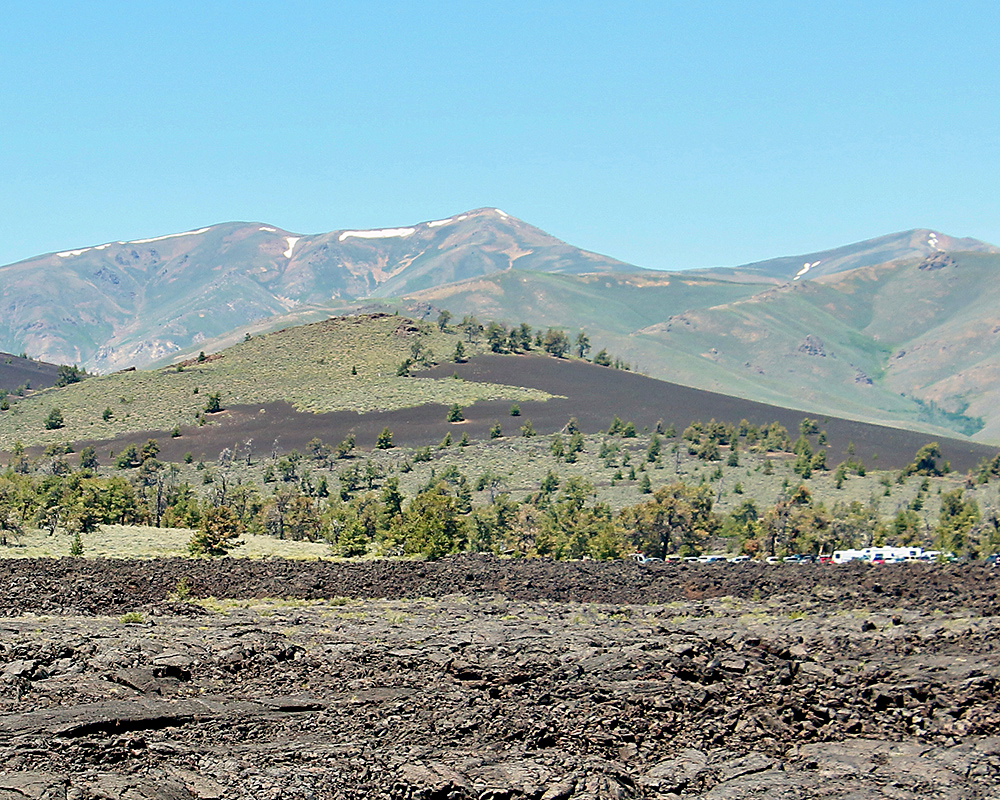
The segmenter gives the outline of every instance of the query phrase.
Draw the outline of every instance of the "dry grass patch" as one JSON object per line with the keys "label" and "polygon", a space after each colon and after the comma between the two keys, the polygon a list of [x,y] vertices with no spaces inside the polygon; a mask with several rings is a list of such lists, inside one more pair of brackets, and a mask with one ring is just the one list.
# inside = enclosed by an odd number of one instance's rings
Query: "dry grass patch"
{"label": "dry grass patch", "polygon": [[[129,558],[142,559],[164,557],[189,557],[188,545],[193,530],[181,528],[160,528],[145,526],[103,525],[96,532],[83,536],[84,558]],[[241,540],[245,543],[230,552],[231,557],[257,559],[271,557],[299,560],[310,560],[330,557],[329,544],[322,542],[302,542],[276,539],[268,536],[244,535]],[[5,548],[0,547],[0,558],[51,558],[68,557],[73,538],[62,531],[50,536],[45,530],[29,530],[15,543]]]}

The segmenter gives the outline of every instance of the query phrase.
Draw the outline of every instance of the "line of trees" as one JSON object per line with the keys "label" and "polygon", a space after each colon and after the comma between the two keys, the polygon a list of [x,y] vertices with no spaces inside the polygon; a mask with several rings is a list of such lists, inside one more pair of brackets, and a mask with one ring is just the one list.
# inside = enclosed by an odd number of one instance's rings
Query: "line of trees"
{"label": "line of trees", "polygon": [[[593,486],[581,477],[562,478],[550,471],[532,494],[515,501],[501,476],[486,472],[473,482],[453,465],[436,474],[410,498],[401,494],[398,477],[387,475],[374,461],[353,464],[338,475],[340,486],[331,487],[325,477],[284,480],[270,491],[218,475],[203,494],[179,477],[177,467],[152,468],[149,457],[130,480],[120,475],[101,477],[86,469],[62,475],[33,476],[7,470],[0,475],[0,544],[11,544],[30,526],[83,538],[102,524],[146,524],[193,529],[192,553],[223,554],[245,531],[284,539],[328,542],[335,555],[419,555],[430,559],[460,551],[560,558],[618,558],[635,551],[659,557],[725,550],[758,556],[826,552],[846,547],[927,542],[929,533],[938,548],[973,557],[1000,548],[999,520],[981,514],[978,505],[959,488],[941,495],[941,515],[934,530],[922,529],[920,517],[910,508],[882,520],[874,503],[838,502],[829,508],[814,501],[806,486],[789,487],[773,506],[761,508],[750,498],[729,514],[715,513],[711,487],[674,482],[650,490],[644,501],[617,511],[598,499]],[[473,491],[483,492],[485,503],[473,504]]]}
{"label": "line of trees", "polygon": [[[534,329],[525,322],[509,327],[502,322],[492,320],[484,325],[473,315],[465,315],[455,327],[466,339],[468,343],[477,342],[482,335],[491,353],[524,353],[534,349],[541,350],[557,358],[563,358],[571,353],[585,360],[592,349],[588,335],[581,329],[573,340],[560,328]],[[628,370],[631,366],[619,358],[612,358],[605,349],[601,349],[592,360],[594,364]],[[451,312],[442,311],[438,318],[438,328],[443,331],[450,330]],[[465,349],[459,341],[454,357],[456,363],[465,360]]]}

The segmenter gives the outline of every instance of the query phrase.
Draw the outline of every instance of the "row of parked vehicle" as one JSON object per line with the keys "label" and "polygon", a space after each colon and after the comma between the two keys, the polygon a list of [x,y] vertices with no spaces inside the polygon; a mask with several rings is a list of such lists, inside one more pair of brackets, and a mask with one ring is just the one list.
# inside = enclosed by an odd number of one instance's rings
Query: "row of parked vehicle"
{"label": "row of parked vehicle", "polygon": [[[931,550],[924,550],[920,547],[892,547],[884,546],[859,549],[836,550],[831,554],[795,554],[783,557],[771,556],[759,561],[759,563],[777,564],[843,564],[856,561],[877,565],[913,562],[934,562],[955,560],[954,554]],[[656,557],[648,557],[641,553],[635,553],[631,557],[639,563],[743,563],[756,561],[749,556],[704,555],[695,557],[668,556],[664,559]]]}

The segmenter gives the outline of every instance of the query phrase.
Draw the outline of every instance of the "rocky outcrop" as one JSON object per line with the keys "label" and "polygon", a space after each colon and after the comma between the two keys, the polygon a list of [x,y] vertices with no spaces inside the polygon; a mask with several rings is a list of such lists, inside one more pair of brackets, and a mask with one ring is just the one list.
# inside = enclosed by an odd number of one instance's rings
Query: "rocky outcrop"
{"label": "rocky outcrop", "polygon": [[[185,562],[194,595],[241,593],[245,599],[189,604],[156,600],[158,561],[126,566],[89,562],[90,582],[74,580],[54,562],[34,562],[29,580],[3,561],[6,617],[0,617],[0,800],[31,798],[235,798],[239,797],[569,800],[576,798],[969,798],[988,797],[1000,776],[1000,672],[997,576],[986,568],[660,565],[524,562],[465,557],[434,564],[394,562],[309,569],[308,564]],[[99,570],[131,576],[143,621],[103,615],[122,601],[114,586],[100,588]],[[34,614],[17,602],[47,591],[64,603],[61,613]],[[85,616],[67,609],[86,584],[96,600]],[[615,601],[584,600],[584,586]]]}

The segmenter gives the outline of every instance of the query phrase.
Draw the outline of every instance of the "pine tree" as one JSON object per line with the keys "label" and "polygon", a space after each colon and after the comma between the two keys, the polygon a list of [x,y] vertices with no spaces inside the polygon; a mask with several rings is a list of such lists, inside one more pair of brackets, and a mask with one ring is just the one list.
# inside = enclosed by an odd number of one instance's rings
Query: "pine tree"
{"label": "pine tree", "polygon": [[393,435],[390,429],[386,425],[378,436],[376,442],[376,449],[391,449],[393,446]]}

